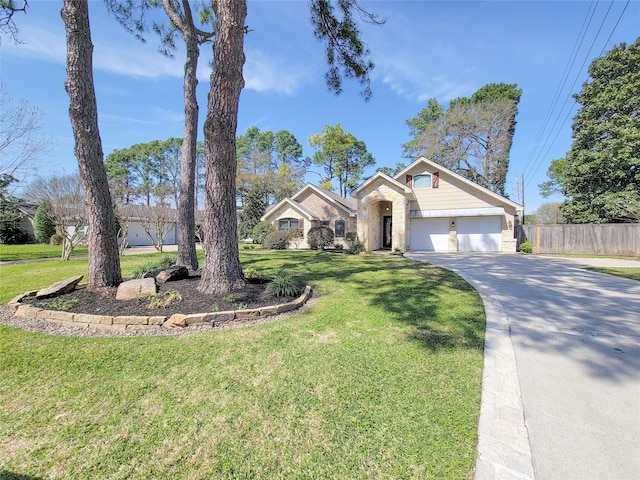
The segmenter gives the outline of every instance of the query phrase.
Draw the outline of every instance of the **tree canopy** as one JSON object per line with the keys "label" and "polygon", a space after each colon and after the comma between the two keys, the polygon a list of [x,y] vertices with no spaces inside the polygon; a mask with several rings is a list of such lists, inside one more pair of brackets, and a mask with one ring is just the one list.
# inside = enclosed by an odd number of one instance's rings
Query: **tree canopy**
{"label": "tree canopy", "polygon": [[591,63],[589,70],[590,79],[583,84],[581,92],[573,96],[580,106],[573,120],[573,143],[565,159],[553,160],[548,171],[550,180],[541,185],[542,194],[558,192],[566,197],[562,209],[568,223],[639,222],[640,202],[640,36],[632,45],[622,43]]}
{"label": "tree canopy", "polygon": [[459,174],[498,194],[505,195],[505,185],[509,162],[509,154],[515,129],[515,119],[517,112],[517,107],[522,91],[514,84],[487,84],[469,98],[463,97],[452,100],[447,110],[434,98],[430,99],[425,107],[413,118],[407,121],[412,139],[403,145],[404,155],[411,159],[423,155]]}
{"label": "tree canopy", "polygon": [[236,179],[237,191],[240,203],[244,205],[247,195],[260,193],[263,197],[265,206],[291,195],[301,187],[305,168],[305,164],[302,154],[302,147],[293,134],[285,130],[281,130],[275,133],[271,131],[262,131],[254,126],[247,129],[246,133],[237,138],[237,152],[238,166]]}
{"label": "tree canopy", "polygon": [[334,188],[332,183],[335,178],[338,183],[338,193],[345,198],[360,182],[366,168],[375,164],[375,160],[372,154],[368,151],[365,143],[357,138],[352,134],[344,131],[339,123],[334,126],[326,125],[320,134],[313,134],[309,139],[309,145],[319,149],[312,157],[311,162],[322,167],[325,175],[323,185],[329,189]]}

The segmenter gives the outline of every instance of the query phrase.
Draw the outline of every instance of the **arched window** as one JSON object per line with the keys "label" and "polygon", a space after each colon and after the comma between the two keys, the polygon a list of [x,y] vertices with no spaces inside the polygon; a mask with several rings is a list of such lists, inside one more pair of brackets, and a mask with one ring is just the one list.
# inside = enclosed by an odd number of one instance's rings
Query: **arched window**
{"label": "arched window", "polygon": [[343,220],[336,220],[335,223],[335,237],[345,237],[345,221]]}
{"label": "arched window", "polygon": [[298,229],[299,227],[299,223],[298,219],[292,218],[284,218],[279,220],[279,230],[283,230]]}
{"label": "arched window", "polygon": [[413,176],[413,188],[431,188],[432,186],[432,176],[429,174],[424,174],[420,175],[417,175]]}

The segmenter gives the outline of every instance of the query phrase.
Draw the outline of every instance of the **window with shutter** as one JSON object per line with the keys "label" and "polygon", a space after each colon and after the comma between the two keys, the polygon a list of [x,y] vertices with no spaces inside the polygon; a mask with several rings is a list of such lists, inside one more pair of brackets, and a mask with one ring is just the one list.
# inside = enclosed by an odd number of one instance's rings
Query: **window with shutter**
{"label": "window with shutter", "polygon": [[413,188],[431,188],[432,186],[432,176],[429,174],[425,174],[421,175],[416,175],[413,180]]}
{"label": "window with shutter", "polygon": [[299,221],[298,219],[292,218],[283,218],[285,219],[280,219],[278,225],[278,230],[283,230],[298,229]]}

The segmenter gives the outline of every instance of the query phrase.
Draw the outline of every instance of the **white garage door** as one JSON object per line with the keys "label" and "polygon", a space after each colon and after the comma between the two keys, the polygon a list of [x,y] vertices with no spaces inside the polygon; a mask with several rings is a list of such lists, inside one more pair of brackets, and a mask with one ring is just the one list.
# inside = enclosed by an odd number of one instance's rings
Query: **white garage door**
{"label": "white garage door", "polygon": [[501,252],[501,217],[462,217],[458,218],[456,227],[459,249],[461,251]]}
{"label": "white garage door", "polygon": [[411,219],[411,225],[410,244],[409,248],[412,250],[448,251],[449,225],[449,218],[431,218],[429,219]]}

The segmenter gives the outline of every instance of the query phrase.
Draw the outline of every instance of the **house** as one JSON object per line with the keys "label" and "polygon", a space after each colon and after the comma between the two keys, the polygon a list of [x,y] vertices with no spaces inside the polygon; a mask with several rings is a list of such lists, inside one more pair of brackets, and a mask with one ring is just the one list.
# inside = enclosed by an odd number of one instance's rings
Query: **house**
{"label": "house", "polygon": [[34,226],[33,224],[35,216],[36,211],[38,206],[34,204],[21,204],[17,205],[17,209],[20,215],[14,226],[28,233],[31,237],[35,236]]}
{"label": "house", "polygon": [[448,251],[516,252],[516,241],[514,235],[517,210],[521,210],[521,206],[421,156],[393,178],[379,171],[354,190],[352,199],[345,199],[312,185],[307,185],[292,197],[281,201],[263,216],[263,220],[272,221],[277,229],[300,228],[306,237],[309,227],[324,224],[335,231],[337,243],[343,238],[343,231],[356,231],[367,251],[383,249]]}
{"label": "house", "polygon": [[404,250],[511,252],[515,252],[516,242],[514,231],[516,213],[521,206],[425,158],[421,157],[392,178],[380,172],[375,174],[356,189],[352,194],[357,200],[357,235],[369,251],[384,248],[397,248]]}
{"label": "house", "polygon": [[303,233],[303,240],[297,244],[298,248],[309,248],[307,241],[307,234],[310,229],[317,226],[326,226],[334,231],[334,243],[346,246],[346,232],[356,232],[357,224],[356,220],[357,204],[355,199],[348,199],[311,184],[307,184],[291,197],[285,199],[270,207],[260,220],[271,222],[277,230],[300,229]]}

